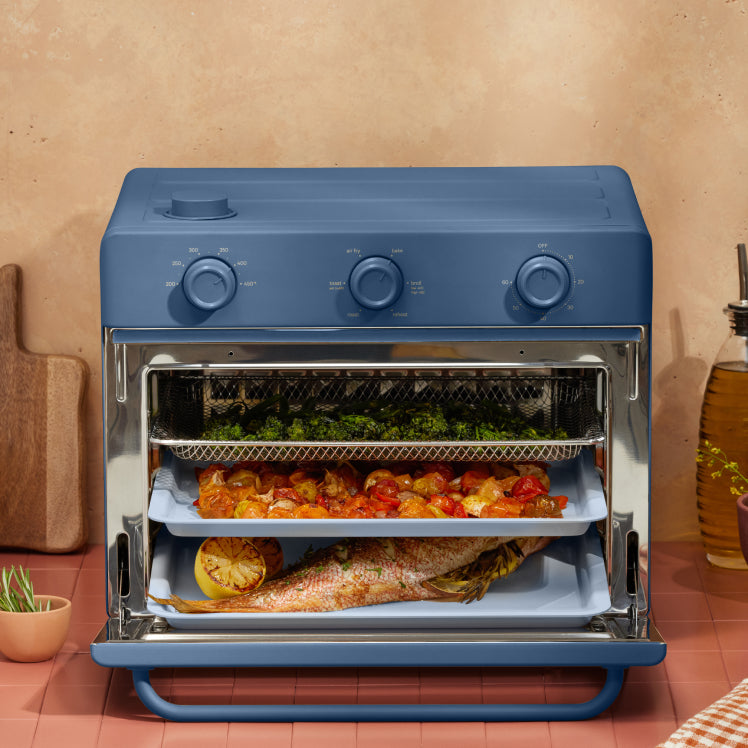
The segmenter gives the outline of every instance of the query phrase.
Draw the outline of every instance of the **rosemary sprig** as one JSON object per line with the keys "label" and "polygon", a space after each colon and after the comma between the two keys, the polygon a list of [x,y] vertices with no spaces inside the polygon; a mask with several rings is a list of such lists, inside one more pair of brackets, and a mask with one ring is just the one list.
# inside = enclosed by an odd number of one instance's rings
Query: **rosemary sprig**
{"label": "rosemary sprig", "polygon": [[30,579],[30,572],[19,566],[17,570],[13,565],[9,571],[4,566],[0,575],[0,610],[8,612],[40,612],[51,609],[51,604],[48,600],[45,609],[41,603],[37,603],[34,598],[33,585]]}
{"label": "rosemary sprig", "polygon": [[711,472],[711,478],[715,479],[723,477],[723,473],[728,473],[731,484],[730,489],[731,493],[738,496],[748,492],[748,478],[741,472],[737,462],[729,460],[725,452],[721,449],[713,445],[709,441],[705,441],[704,444],[705,449],[698,449],[696,459],[697,463],[704,463],[709,467],[713,467],[717,466],[715,470]]}

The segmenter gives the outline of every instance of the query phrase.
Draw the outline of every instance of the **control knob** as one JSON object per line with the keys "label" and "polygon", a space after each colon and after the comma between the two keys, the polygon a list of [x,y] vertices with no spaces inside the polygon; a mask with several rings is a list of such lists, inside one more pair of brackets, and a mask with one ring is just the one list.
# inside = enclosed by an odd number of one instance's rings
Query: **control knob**
{"label": "control knob", "polygon": [[200,309],[207,311],[214,311],[223,307],[230,302],[236,292],[237,284],[234,272],[228,264],[218,258],[210,257],[205,257],[198,259],[189,266],[183,276],[182,285],[185,296],[191,304]]}
{"label": "control knob", "polygon": [[209,190],[193,189],[191,190],[183,190],[172,193],[171,198],[171,207],[163,213],[168,218],[195,221],[223,219],[233,217],[237,212],[229,207],[227,194]]}
{"label": "control knob", "polygon": [[552,256],[542,255],[530,258],[524,262],[517,273],[515,287],[522,300],[532,307],[545,310],[553,308],[562,302],[568,294],[571,286],[569,271],[562,261]]}
{"label": "control knob", "polygon": [[372,256],[363,259],[354,266],[349,278],[349,289],[353,297],[361,306],[373,310],[381,310],[393,304],[400,296],[403,289],[403,275],[397,264],[387,258],[379,256]]}

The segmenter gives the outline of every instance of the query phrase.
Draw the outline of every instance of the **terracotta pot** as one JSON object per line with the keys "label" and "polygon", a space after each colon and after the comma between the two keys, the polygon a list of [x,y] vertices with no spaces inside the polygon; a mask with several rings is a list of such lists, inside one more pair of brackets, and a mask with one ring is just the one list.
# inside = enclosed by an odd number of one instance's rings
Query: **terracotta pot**
{"label": "terracotta pot", "polygon": [[742,494],[737,501],[738,527],[741,549],[744,557],[748,564],[748,494]]}
{"label": "terracotta pot", "polygon": [[35,595],[35,600],[45,607],[48,600],[52,603],[49,611],[35,612],[9,612],[0,610],[0,651],[9,659],[20,662],[37,662],[49,659],[59,651],[66,639],[70,624],[71,612],[71,602],[65,598],[49,595]]}

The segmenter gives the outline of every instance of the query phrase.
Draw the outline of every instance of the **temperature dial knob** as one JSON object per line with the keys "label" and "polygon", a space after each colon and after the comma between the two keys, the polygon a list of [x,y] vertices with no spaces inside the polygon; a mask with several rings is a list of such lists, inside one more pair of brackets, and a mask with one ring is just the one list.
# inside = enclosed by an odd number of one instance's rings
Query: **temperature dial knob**
{"label": "temperature dial knob", "polygon": [[530,258],[524,262],[517,273],[515,286],[519,295],[528,305],[540,309],[550,309],[556,306],[564,300],[568,294],[571,286],[569,272],[565,264],[557,258],[545,255]]}
{"label": "temperature dial knob", "polygon": [[228,264],[219,259],[211,257],[199,258],[188,267],[183,277],[182,285],[185,296],[191,304],[200,309],[207,311],[214,311],[223,307],[230,302],[234,295],[237,287],[236,278],[232,269]]}
{"label": "temperature dial knob", "polygon": [[380,310],[393,304],[401,295],[403,288],[403,277],[400,268],[393,262],[386,258],[378,256],[364,258],[354,266],[349,279],[349,289],[355,300],[363,307],[374,310]]}

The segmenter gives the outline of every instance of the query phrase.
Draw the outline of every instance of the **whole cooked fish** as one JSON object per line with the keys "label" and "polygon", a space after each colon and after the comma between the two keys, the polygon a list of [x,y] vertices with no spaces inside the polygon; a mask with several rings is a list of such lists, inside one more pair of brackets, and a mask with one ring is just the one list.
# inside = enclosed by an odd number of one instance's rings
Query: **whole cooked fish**
{"label": "whole cooked fish", "polygon": [[491,582],[514,571],[527,556],[543,548],[550,542],[550,538],[466,537],[420,538],[397,537],[346,539],[311,553],[280,575],[249,593],[221,600],[183,600],[173,594],[169,599],[151,598],[184,613],[230,612],[234,613],[325,612],[397,601],[439,599],[469,602],[482,597]]}

